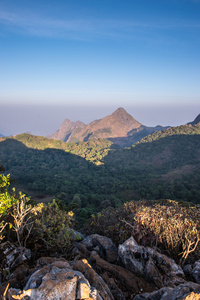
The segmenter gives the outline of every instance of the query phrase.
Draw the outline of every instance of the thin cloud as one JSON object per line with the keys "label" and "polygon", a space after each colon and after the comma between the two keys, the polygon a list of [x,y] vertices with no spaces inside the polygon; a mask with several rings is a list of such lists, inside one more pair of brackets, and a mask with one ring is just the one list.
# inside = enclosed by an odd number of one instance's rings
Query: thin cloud
{"label": "thin cloud", "polygon": [[49,19],[31,15],[22,16],[22,15],[14,13],[9,13],[4,11],[0,11],[0,22],[6,30],[13,31],[18,33],[30,35],[34,36],[51,37],[58,37],[73,39],[85,39],[96,38],[99,36],[111,38],[112,37],[121,37],[125,38],[130,36],[129,35],[133,33],[155,31],[174,29],[187,28],[192,29],[200,28],[200,22],[189,22],[181,21],[163,22],[163,21],[155,23],[145,22],[138,22],[118,20],[86,20],[82,19],[78,20],[65,20]]}
{"label": "thin cloud", "polygon": [[4,25],[8,29],[11,31],[16,31],[27,34],[39,36],[48,36],[46,37],[52,36],[52,37],[74,32],[88,32],[90,28],[88,22],[83,20],[77,20],[79,21],[73,20],[68,21],[62,20],[50,20],[36,17],[28,16],[22,16],[15,14],[0,11],[0,23]]}

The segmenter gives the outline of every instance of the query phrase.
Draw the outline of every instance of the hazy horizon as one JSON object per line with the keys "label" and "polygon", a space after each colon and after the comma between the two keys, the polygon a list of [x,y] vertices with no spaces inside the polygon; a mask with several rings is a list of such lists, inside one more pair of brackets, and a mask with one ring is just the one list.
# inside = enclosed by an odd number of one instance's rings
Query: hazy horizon
{"label": "hazy horizon", "polygon": [[[0,112],[0,134],[5,136],[14,135],[26,132],[35,135],[47,136],[54,133],[60,127],[62,122],[67,118],[71,121],[81,121],[87,124],[97,119],[100,119],[114,112],[119,106],[115,105],[102,106],[98,105],[85,106],[71,105],[72,106],[61,105],[2,105]],[[138,105],[133,106],[121,105],[131,116],[144,125],[153,127],[157,125],[168,126],[174,126],[183,125],[194,120],[199,113],[198,109],[199,105],[177,106],[166,106],[153,106],[145,107]]]}

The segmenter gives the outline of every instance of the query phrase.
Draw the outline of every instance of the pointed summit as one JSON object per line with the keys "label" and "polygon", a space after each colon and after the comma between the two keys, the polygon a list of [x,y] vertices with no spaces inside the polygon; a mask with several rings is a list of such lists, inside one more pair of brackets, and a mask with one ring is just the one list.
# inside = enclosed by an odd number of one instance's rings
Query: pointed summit
{"label": "pointed summit", "polygon": [[124,108],[120,107],[114,111],[113,114],[128,114]]}
{"label": "pointed summit", "polygon": [[140,127],[142,124],[137,121],[129,114],[127,112],[124,108],[120,107],[111,115],[107,117],[117,118],[116,119],[119,123],[123,123],[124,125],[132,127],[130,130],[136,128]]}

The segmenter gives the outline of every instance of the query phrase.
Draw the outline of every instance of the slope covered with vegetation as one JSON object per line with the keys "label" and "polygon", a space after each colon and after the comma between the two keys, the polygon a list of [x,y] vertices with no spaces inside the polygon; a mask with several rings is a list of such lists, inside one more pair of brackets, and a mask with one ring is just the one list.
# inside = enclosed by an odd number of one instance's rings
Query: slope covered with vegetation
{"label": "slope covered with vegetation", "polygon": [[93,213],[109,205],[116,207],[127,200],[146,198],[147,199],[164,199],[183,200],[196,203],[200,203],[200,189],[199,185],[200,175],[200,125],[186,125],[167,129],[162,132],[156,132],[135,144],[131,148],[123,149],[115,148],[112,143],[104,139],[92,140],[87,142],[71,143],[64,143],[57,141],[25,134],[9,138],[2,138],[0,144],[0,159],[9,174],[10,172],[21,187],[39,194],[46,194],[51,195],[63,201],[67,206],[76,207],[79,212],[79,217],[85,219]]}
{"label": "slope covered with vegetation", "polygon": [[[49,139],[45,137],[39,136],[35,136],[30,134],[22,133],[24,134],[16,135],[11,138],[22,143],[29,148],[41,150],[50,149],[58,149],[63,150],[84,158],[97,164],[101,164],[101,161],[103,157],[107,155],[109,150],[112,148],[117,148],[111,142],[105,139],[99,139],[86,142],[70,143],[66,143],[59,140]],[[6,137],[1,139],[1,141],[4,141],[9,139],[11,139]]]}

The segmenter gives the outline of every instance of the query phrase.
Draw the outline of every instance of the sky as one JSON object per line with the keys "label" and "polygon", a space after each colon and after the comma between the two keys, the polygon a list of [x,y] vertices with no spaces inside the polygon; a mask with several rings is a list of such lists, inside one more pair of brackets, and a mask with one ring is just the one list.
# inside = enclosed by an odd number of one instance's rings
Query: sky
{"label": "sky", "polygon": [[28,132],[39,135],[49,135],[59,128],[63,120],[67,118],[73,121],[79,120],[87,123],[110,114],[119,107],[123,107],[137,120],[147,126],[166,125],[176,126],[192,121],[200,112],[200,0],[59,0],[0,0],[0,134],[7,135]]}

